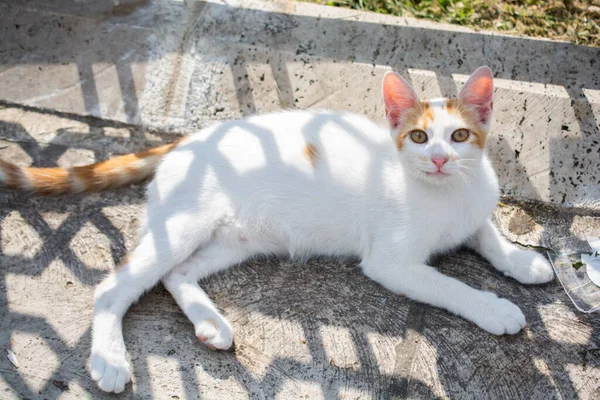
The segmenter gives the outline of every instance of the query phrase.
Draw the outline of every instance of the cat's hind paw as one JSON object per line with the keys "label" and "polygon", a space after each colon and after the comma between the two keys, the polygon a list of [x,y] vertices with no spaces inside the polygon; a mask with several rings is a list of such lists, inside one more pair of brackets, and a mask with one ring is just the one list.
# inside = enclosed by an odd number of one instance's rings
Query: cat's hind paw
{"label": "cat's hind paw", "polygon": [[91,359],[91,378],[98,383],[99,388],[106,392],[110,392],[119,393],[123,391],[125,386],[131,379],[131,372],[129,364],[124,354],[114,353],[107,351],[93,351]]}
{"label": "cat's hind paw", "polygon": [[554,273],[552,268],[548,261],[540,254],[534,251],[528,250],[522,250],[514,252],[510,256],[510,260],[514,267],[512,271],[505,273],[509,276],[524,284],[539,284],[546,283],[553,280],[554,276]]}
{"label": "cat's hind paw", "polygon": [[497,297],[495,294],[488,292],[481,292],[482,296],[479,301],[477,313],[475,317],[470,319],[483,329],[490,333],[497,335],[510,334],[517,334],[526,324],[525,317],[520,308],[508,300]]}
{"label": "cat's hind paw", "polygon": [[207,319],[195,324],[195,333],[199,340],[209,348],[212,350],[229,350],[233,344],[233,330],[228,321],[223,318],[221,321],[217,322],[211,319]]}

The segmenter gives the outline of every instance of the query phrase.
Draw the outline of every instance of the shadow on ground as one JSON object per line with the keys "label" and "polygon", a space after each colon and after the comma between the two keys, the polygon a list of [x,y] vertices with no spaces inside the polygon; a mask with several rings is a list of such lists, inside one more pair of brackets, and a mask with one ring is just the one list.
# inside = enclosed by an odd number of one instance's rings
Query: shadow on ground
{"label": "shadow on ground", "polygon": [[[363,277],[351,261],[317,259],[303,265],[272,259],[249,263],[206,280],[202,285],[233,322],[238,349],[235,354],[210,352],[197,343],[192,327],[163,288],[157,288],[135,305],[125,319],[125,338],[132,360],[136,382],[136,397],[149,398],[186,393],[190,398],[223,396],[260,398],[319,393],[328,398],[342,398],[347,393],[380,398],[400,397],[509,398],[592,397],[600,379],[598,355],[588,351],[598,347],[599,319],[575,313],[558,283],[529,288],[500,276],[479,257],[464,250],[438,260],[435,266],[475,287],[490,290],[519,304],[528,318],[528,329],[514,337],[492,337],[469,323],[447,313],[394,296]],[[0,346],[8,346],[25,333],[43,352],[32,351],[18,371],[5,361],[0,366],[0,374],[10,393],[23,398],[53,397],[63,392],[101,394],[87,377],[86,362],[89,351],[92,290],[108,269],[120,260],[135,233],[135,224],[115,225],[133,216],[143,203],[143,187],[137,186],[98,195],[44,199],[0,192],[0,228],[2,232],[0,299]],[[247,79],[247,63],[268,63],[280,92],[280,107],[289,107],[296,100],[285,63],[305,56],[320,60],[388,65],[408,77],[409,68],[435,72],[443,95],[456,95],[452,74],[467,74],[481,64],[491,65],[499,78],[562,86],[570,94],[583,141],[598,139],[598,125],[582,88],[600,90],[597,74],[577,74],[578,70],[593,67],[580,63],[593,50],[567,44],[350,21],[307,17],[253,10],[219,11],[224,5],[210,4],[212,20],[201,15],[205,3],[198,3],[189,10],[189,35],[201,52],[226,57],[232,73],[241,116],[255,112],[257,107]],[[124,45],[95,52],[84,63],[65,38],[72,26],[57,27],[57,46],[36,53],[35,63],[77,62],[85,110],[91,112],[101,106],[91,72],[92,65],[103,62],[116,65],[129,123],[138,123],[140,112]],[[133,125],[129,141],[102,135],[106,122],[84,119],[89,122],[92,141],[83,142],[67,130],[57,132],[57,141],[79,143],[97,159],[105,159],[116,142],[126,151],[153,144],[143,140]],[[39,166],[55,165],[67,146],[38,142],[16,123],[0,125],[1,138],[20,147]],[[103,1],[98,10],[74,9],[74,3],[27,2],[27,6],[116,22],[125,21],[141,2],[117,12]],[[77,242],[76,237],[91,225],[107,239],[110,257],[99,262],[91,249],[98,239],[92,232]],[[2,68],[17,67],[27,62],[12,45],[0,61]],[[265,29],[245,35],[228,29],[245,25],[249,20],[263,20]],[[42,246],[21,247],[22,252],[7,251],[7,238],[25,243],[37,236]],[[380,41],[372,54],[354,53],[375,38],[394,37],[397,41]],[[6,26],[2,29],[24,29],[22,46],[30,45],[34,20],[26,26]],[[36,356],[56,359],[43,373],[36,370]],[[135,62],[148,61],[165,55],[136,50]],[[294,28],[315,26],[313,34],[295,38]],[[200,176],[206,164],[196,159],[188,172]],[[208,145],[216,146],[226,132],[217,132]],[[501,141],[497,148],[511,156],[514,151]],[[276,155],[266,165],[284,168]],[[48,301],[37,311],[35,295]],[[554,197],[566,196],[553,181]],[[63,332],[66,326],[77,332],[76,339]],[[556,154],[566,143],[551,142]],[[218,16],[238,18],[225,25]],[[527,54],[547,54],[547,58],[527,58]],[[469,56],[480,51],[483,46],[485,58]],[[223,41],[218,38],[234,36],[238,41]],[[253,126],[247,126],[248,134],[258,134]],[[226,182],[245,178],[231,175]],[[59,299],[69,302],[63,310]],[[273,150],[273,142],[261,143]],[[512,51],[520,57],[507,58]],[[520,169],[517,155],[513,164]]]}

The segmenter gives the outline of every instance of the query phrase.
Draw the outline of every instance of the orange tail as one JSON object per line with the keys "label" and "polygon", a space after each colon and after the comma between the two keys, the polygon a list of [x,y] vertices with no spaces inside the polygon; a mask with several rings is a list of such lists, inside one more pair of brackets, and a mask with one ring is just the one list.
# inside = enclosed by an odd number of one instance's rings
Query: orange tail
{"label": "orange tail", "polygon": [[123,186],[141,181],[153,175],[158,164],[164,155],[172,150],[178,145],[179,141],[142,152],[120,156],[104,161],[89,165],[69,168],[23,168],[7,162],[0,160],[0,184],[10,189],[33,192],[42,195],[50,195],[71,194],[85,192],[94,192]]}

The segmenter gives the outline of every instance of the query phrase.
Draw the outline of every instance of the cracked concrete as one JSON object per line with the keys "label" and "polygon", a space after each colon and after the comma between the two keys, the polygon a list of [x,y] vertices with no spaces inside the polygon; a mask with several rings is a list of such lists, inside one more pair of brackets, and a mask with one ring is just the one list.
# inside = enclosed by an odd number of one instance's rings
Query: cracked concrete
{"label": "cracked concrete", "polygon": [[[599,50],[563,43],[474,32],[463,28],[300,3],[245,1],[222,2],[132,1],[28,1],[0,4],[0,157],[22,165],[76,165],[165,143],[214,121],[283,108],[319,107],[357,111],[381,120],[380,78],[391,67],[409,77],[422,96],[454,95],[470,71],[484,62],[496,70],[495,120],[489,148],[507,199],[494,213],[502,232],[512,241],[544,251],[554,238],[572,234],[600,235],[599,141],[600,89]],[[351,261],[318,259],[303,265],[272,259],[251,263],[203,281],[203,286],[232,322],[236,333],[237,353],[212,353],[197,343],[190,325],[162,286],[151,291],[126,316],[124,330],[136,381],[122,397],[129,398],[540,398],[600,398],[599,319],[576,311],[558,282],[530,288],[500,276],[480,257],[463,250],[436,260],[435,266],[475,287],[493,291],[521,305],[529,322],[524,332],[514,337],[492,337],[453,315],[394,296],[363,277]],[[143,185],[98,194],[42,199],[0,190],[0,347],[12,348],[20,362],[19,370],[0,356],[0,398],[104,398],[87,375],[93,288],[131,247],[144,192]],[[521,202],[517,200],[543,201],[547,204]]]}

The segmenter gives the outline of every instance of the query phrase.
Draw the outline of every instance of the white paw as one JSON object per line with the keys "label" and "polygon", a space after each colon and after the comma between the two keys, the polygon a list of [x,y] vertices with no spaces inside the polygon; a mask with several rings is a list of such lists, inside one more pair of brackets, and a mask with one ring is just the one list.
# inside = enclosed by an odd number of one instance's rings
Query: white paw
{"label": "white paw", "polygon": [[471,320],[483,329],[490,333],[497,335],[510,334],[517,334],[526,324],[525,317],[520,308],[508,300],[497,297],[495,294],[488,292],[481,292],[481,296],[478,304],[476,304],[477,309]]}
{"label": "white paw", "polygon": [[540,254],[534,251],[528,250],[519,250],[514,252],[509,256],[510,260],[514,267],[512,271],[505,273],[509,276],[524,284],[539,284],[551,281],[554,277],[553,269],[546,259]]}
{"label": "white paw", "polygon": [[131,376],[130,367],[123,352],[113,352],[105,350],[96,351],[92,351],[91,364],[91,377],[103,391],[119,393],[123,391],[126,383],[130,382]]}
{"label": "white paw", "polygon": [[233,344],[233,329],[226,319],[223,318],[218,321],[207,319],[199,322],[195,324],[195,333],[199,340],[208,347],[213,350],[227,350],[231,348]]}

